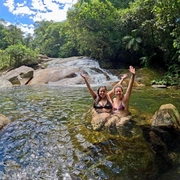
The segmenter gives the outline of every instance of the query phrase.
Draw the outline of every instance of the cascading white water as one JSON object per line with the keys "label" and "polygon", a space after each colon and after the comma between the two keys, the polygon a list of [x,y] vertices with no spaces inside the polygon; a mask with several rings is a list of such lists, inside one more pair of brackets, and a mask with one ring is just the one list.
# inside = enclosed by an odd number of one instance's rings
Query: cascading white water
{"label": "cascading white water", "polygon": [[[75,69],[74,73],[76,74],[76,79],[78,79],[82,78],[80,75],[80,73],[82,73],[88,76],[88,78],[92,86],[93,85],[106,84],[110,82],[115,82],[119,80],[117,76],[112,75],[108,70],[102,69],[99,64],[98,61],[85,57],[81,58],[77,57],[78,58],[74,58],[71,60],[57,60],[50,63],[49,64],[48,68],[53,67],[57,67],[64,66],[64,69],[66,69],[66,67],[71,67]],[[78,68],[78,72],[77,70]],[[72,84],[72,81],[71,82]]]}

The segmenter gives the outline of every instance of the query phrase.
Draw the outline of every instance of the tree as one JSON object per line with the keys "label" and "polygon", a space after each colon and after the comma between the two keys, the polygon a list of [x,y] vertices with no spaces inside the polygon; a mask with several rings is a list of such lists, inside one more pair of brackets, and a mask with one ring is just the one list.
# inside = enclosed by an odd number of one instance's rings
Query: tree
{"label": "tree", "polygon": [[29,33],[24,37],[23,44],[28,48],[32,48],[32,44],[34,39],[33,40],[33,36]]}
{"label": "tree", "polygon": [[51,23],[45,31],[45,33],[43,37],[44,42],[43,43],[41,48],[41,52],[44,54],[45,54],[50,57],[58,57],[59,55],[60,48],[64,43],[64,41],[62,37],[61,39],[59,32],[60,34],[60,29],[64,26],[64,22],[55,22]]}
{"label": "tree", "polygon": [[61,44],[59,53],[59,57],[65,57],[76,56],[80,55],[78,51],[78,47],[77,36],[76,29],[73,29],[70,23],[68,22],[70,21],[66,21],[62,27],[60,29],[59,36],[60,34]]}
{"label": "tree", "polygon": [[21,44],[16,44],[18,45],[12,45],[5,49],[4,51],[4,55],[9,58],[9,65],[14,68],[16,68],[20,66],[25,65],[29,66],[36,65],[38,63],[38,59],[37,52],[35,51],[30,50],[32,49],[27,48]]}
{"label": "tree", "polygon": [[23,33],[20,28],[17,28],[17,27],[13,25],[9,25],[7,28],[8,34],[6,37],[6,39],[8,43],[8,45],[13,45],[21,43],[23,43]]}
{"label": "tree", "polygon": [[50,25],[54,22],[52,21],[40,21],[42,22],[37,22],[35,23],[36,29],[34,31],[34,40],[32,44],[32,48],[34,49],[38,49],[41,54],[43,52],[42,47],[42,46],[44,42],[44,37],[46,33],[46,30],[49,26]]}
{"label": "tree", "polygon": [[113,51],[113,47],[115,43],[118,43],[117,38],[119,34],[120,33],[116,31],[115,25],[115,21],[118,15],[117,12],[116,8],[113,7],[111,3],[107,1],[106,3],[100,2],[97,0],[95,0],[88,4],[83,4],[79,10],[79,5],[75,6],[75,10],[68,11],[68,20],[72,30],[76,33],[75,37],[78,44],[78,50],[80,54],[82,54],[98,59],[111,59],[114,53]]}
{"label": "tree", "polygon": [[5,25],[0,24],[0,49],[4,50],[5,49],[7,48],[9,44],[8,43],[7,38],[8,32],[6,27],[3,26]]}

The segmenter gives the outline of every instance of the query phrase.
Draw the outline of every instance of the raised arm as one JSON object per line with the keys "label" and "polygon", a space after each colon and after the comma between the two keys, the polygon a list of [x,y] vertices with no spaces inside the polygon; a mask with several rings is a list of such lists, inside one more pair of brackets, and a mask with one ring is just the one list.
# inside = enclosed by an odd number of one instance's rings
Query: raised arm
{"label": "raised arm", "polygon": [[88,86],[88,89],[93,99],[96,99],[97,95],[91,87],[85,76],[83,74],[79,74],[84,78],[87,88]]}
{"label": "raised arm", "polygon": [[129,66],[129,70],[131,74],[130,80],[125,94],[124,97],[125,97],[125,101],[129,101],[132,89],[134,81],[135,75],[135,68],[132,67],[134,66]]}
{"label": "raised arm", "polygon": [[109,98],[110,96],[111,100],[114,94],[114,88],[119,85],[120,85],[121,87],[122,83],[127,76],[127,74],[123,74],[123,75],[118,83],[114,85],[112,89],[108,92]]}

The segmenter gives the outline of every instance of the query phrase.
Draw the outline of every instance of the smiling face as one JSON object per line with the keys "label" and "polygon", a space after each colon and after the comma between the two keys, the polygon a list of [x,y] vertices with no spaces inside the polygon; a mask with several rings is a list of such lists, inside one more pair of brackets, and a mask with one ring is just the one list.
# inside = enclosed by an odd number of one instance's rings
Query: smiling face
{"label": "smiling face", "polygon": [[122,97],[123,93],[123,90],[121,86],[116,86],[114,89],[114,93],[117,97],[118,96]]}
{"label": "smiling face", "polygon": [[107,88],[105,86],[101,86],[101,88],[100,86],[97,92],[98,96],[101,98],[105,98],[107,94]]}

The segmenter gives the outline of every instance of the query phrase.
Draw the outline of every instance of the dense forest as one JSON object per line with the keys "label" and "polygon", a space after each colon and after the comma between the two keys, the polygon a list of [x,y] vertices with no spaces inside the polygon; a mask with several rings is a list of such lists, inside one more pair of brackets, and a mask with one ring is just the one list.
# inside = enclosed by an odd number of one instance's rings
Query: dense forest
{"label": "dense forest", "polygon": [[98,60],[101,66],[105,68],[118,69],[130,64],[138,67],[153,68],[166,72],[159,83],[172,85],[176,84],[180,85],[180,0],[80,0],[72,8],[68,10],[66,21],[60,22],[46,21],[36,22],[34,34],[24,34],[20,29],[13,25],[5,26],[5,21],[1,20],[0,29],[0,66],[1,70],[9,68],[14,68],[23,65],[32,66],[38,63],[38,54],[43,54],[55,58],[60,57],[62,58],[74,56],[87,56]]}

